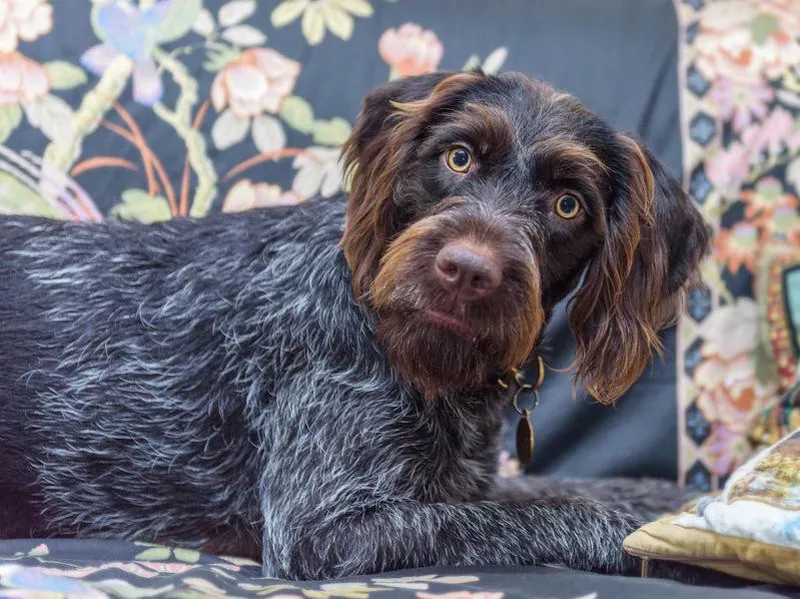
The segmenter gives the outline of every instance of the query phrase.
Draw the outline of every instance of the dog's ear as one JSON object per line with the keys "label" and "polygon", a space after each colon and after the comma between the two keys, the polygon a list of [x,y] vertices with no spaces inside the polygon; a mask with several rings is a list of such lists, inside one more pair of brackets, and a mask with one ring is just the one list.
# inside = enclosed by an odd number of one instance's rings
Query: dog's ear
{"label": "dog's ear", "polygon": [[646,147],[629,136],[619,135],[610,159],[613,191],[602,224],[604,238],[586,273],[582,285],[572,300],[570,322],[577,341],[576,377],[599,402],[610,403],[619,398],[643,372],[654,351],[660,353],[662,348],[658,334],[677,314],[685,288],[697,281],[697,267],[709,249],[710,230],[693,201],[683,191],[680,185]]}
{"label": "dog's ear", "polygon": [[438,72],[391,81],[366,95],[359,118],[350,137],[343,147],[343,166],[350,183],[345,232],[342,241],[345,257],[352,273],[354,294],[358,300],[366,293],[378,267],[382,253],[392,236],[396,233],[391,210],[393,192],[397,178],[402,173],[404,165],[413,154],[419,137],[433,114],[445,106],[446,102],[483,75],[478,72],[449,73]]}

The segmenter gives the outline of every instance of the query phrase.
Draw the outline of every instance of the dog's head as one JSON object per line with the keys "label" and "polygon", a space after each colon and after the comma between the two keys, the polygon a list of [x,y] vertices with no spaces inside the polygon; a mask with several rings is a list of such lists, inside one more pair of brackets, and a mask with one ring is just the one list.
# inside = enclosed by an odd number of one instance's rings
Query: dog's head
{"label": "dog's head", "polygon": [[472,72],[431,74],[390,82],[368,95],[359,121],[344,150],[345,165],[352,179],[343,249],[352,274],[354,294],[378,314],[380,339],[397,371],[428,396],[482,388],[490,371],[516,368],[533,351],[552,307],[580,284],[571,304],[570,322],[578,344],[575,366],[577,377],[599,401],[614,401],[640,376],[654,350],[660,349],[658,332],[676,312],[677,299],[706,251],[710,233],[697,209],[659,162],[637,140],[616,132],[572,97],[514,72],[494,77]]}

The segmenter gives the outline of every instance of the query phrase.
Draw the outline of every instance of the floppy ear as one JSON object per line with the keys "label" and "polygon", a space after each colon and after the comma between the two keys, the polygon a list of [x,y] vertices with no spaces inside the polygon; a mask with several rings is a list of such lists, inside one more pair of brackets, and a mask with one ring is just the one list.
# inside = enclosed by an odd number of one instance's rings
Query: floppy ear
{"label": "floppy ear", "polygon": [[709,248],[710,230],[693,201],[683,191],[680,185],[645,147],[629,136],[619,135],[610,162],[613,179],[612,196],[606,208],[603,242],[586,273],[583,284],[572,301],[570,321],[578,345],[575,362],[577,378],[597,400],[608,404],[620,397],[640,376],[653,354],[662,350],[658,332],[677,315],[685,287],[696,281],[697,267]]}
{"label": "floppy ear", "polygon": [[351,179],[345,230],[342,242],[345,257],[352,273],[354,294],[358,300],[366,293],[378,267],[382,253],[395,231],[396,226],[392,221],[391,203],[396,181],[401,174],[405,163],[415,150],[415,142],[432,114],[443,107],[447,100],[484,75],[476,72],[462,73],[437,72],[393,81],[378,88],[366,96],[360,116],[350,137],[343,147],[343,157],[346,176]]}

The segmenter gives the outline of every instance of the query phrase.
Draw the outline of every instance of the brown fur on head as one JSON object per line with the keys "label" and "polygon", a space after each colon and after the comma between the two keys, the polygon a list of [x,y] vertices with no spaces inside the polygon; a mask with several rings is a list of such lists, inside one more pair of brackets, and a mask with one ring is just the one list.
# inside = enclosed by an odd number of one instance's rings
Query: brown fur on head
{"label": "brown fur on head", "polygon": [[[515,73],[493,76],[472,72],[429,74],[388,83],[367,96],[361,116],[344,150],[345,167],[352,178],[343,249],[352,274],[354,295],[377,313],[380,339],[395,369],[411,384],[430,396],[480,390],[490,371],[516,368],[535,347],[552,307],[580,284],[571,303],[570,321],[578,343],[576,376],[599,401],[613,402],[641,375],[653,351],[660,349],[658,332],[675,312],[676,301],[709,246],[709,231],[697,209],[659,162],[635,139],[618,133],[568,95]],[[443,253],[454,247],[462,268],[455,288],[442,270]],[[475,267],[494,282],[475,296],[461,275]],[[465,172],[450,161],[454,150],[465,150],[469,159]],[[573,206],[578,203],[577,214],[562,209]]]}

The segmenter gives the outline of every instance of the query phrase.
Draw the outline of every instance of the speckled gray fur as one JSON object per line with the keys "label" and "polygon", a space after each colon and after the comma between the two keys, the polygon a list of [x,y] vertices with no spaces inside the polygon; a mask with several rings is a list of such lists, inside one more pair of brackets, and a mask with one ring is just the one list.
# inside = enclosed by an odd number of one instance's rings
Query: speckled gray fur
{"label": "speckled gray fur", "polygon": [[[627,481],[560,483],[538,479],[510,482],[506,492],[494,487],[502,402],[469,397],[428,403],[396,378],[372,336],[374,322],[353,302],[347,268],[337,247],[343,223],[343,202],[331,200],[293,209],[211,217],[200,222],[176,221],[149,227],[130,224],[87,225],[18,218],[0,219],[0,356],[4,356],[0,385],[0,438],[5,462],[0,467],[0,533],[136,539],[199,547],[219,552],[258,555],[263,540],[264,574],[293,578],[321,578],[425,565],[532,564],[555,562],[602,572],[631,573],[637,564],[620,551],[621,540],[645,518],[678,504],[684,494],[667,483]],[[594,495],[623,505],[632,515],[575,496]],[[493,493],[514,502],[482,502]],[[553,489],[565,486],[567,497],[552,497]],[[20,530],[20,514],[27,515],[29,530]]]}

